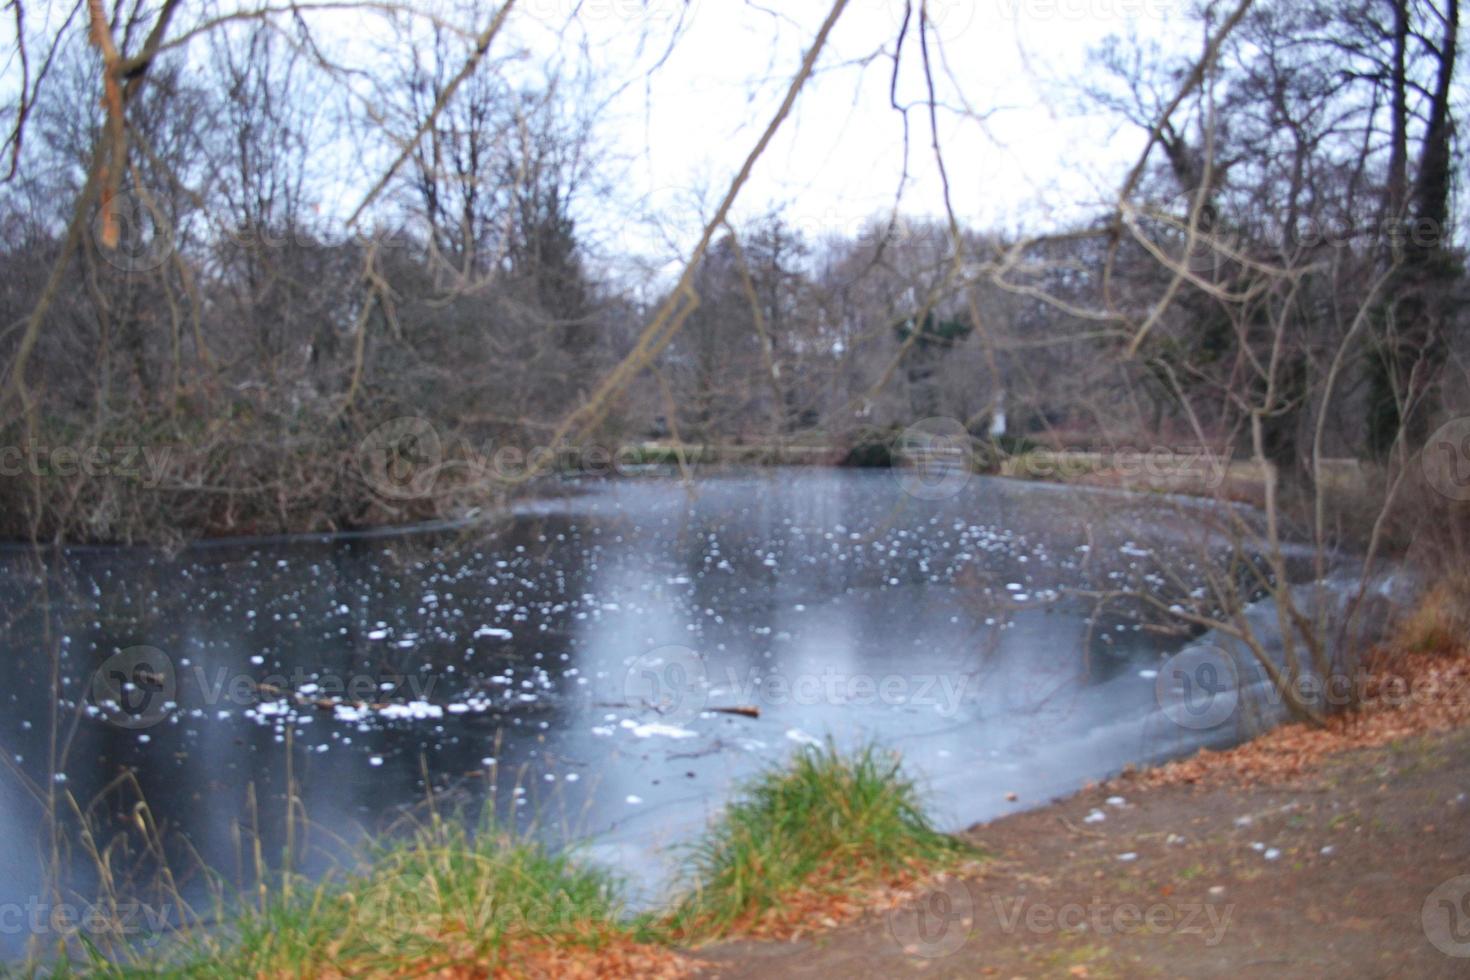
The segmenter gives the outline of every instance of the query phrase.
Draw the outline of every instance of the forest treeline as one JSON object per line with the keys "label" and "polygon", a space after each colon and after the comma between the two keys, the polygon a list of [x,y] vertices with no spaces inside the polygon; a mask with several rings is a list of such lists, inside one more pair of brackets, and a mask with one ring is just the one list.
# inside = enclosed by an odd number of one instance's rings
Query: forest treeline
{"label": "forest treeline", "polygon": [[[0,189],[0,472],[0,534],[12,539],[118,541],[348,528],[450,515],[524,490],[524,468],[511,476],[457,463],[454,447],[573,450],[649,441],[855,446],[934,415],[957,419],[978,438],[1079,448],[1194,446],[1270,461],[1286,489],[1312,490],[1325,457],[1363,459],[1385,495],[1441,424],[1467,406],[1464,255],[1455,219],[1464,161],[1457,141],[1459,0],[1362,0],[1198,5],[1199,50],[1173,52],[1121,35],[1095,50],[1074,97],[1149,146],[1109,203],[1078,210],[1064,227],[995,231],[902,199],[853,234],[806,226],[779,209],[718,227],[680,289],[588,232],[626,153],[595,122],[600,77],[493,52],[497,13],[478,31],[451,30],[446,19],[393,20],[391,71],[362,72],[336,62],[295,5],[198,16],[179,3],[30,5],[11,0],[16,32]],[[387,494],[362,458],[388,426],[406,439],[435,439],[444,463],[436,480]],[[330,173],[381,160],[364,209],[327,200]],[[710,219],[695,194],[669,193],[623,221]],[[921,5],[876,47],[893,60],[920,58]],[[644,327],[663,309],[678,325],[650,343]],[[630,363],[629,383],[598,390],[613,369]],[[562,423],[591,397],[596,409]]]}

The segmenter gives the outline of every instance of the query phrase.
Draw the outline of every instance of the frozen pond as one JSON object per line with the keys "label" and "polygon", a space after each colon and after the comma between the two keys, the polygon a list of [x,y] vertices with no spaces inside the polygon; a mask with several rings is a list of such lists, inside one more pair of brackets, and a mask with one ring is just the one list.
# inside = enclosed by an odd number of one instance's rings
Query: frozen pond
{"label": "frozen pond", "polygon": [[[581,495],[524,509],[506,526],[373,537],[200,545],[170,559],[139,550],[80,550],[52,562],[42,589],[33,554],[8,551],[0,601],[9,674],[0,742],[9,771],[0,784],[0,904],[39,894],[49,842],[41,800],[69,793],[87,813],[118,877],[143,888],[159,868],[141,830],[155,825],[184,888],[197,887],[199,859],[239,887],[252,882],[256,849],[277,867],[290,842],[298,870],[321,871],[359,837],[434,805],[474,813],[485,801],[557,841],[586,840],[588,854],[626,873],[645,902],[665,894],[676,852],[726,800],[733,783],[809,742],[874,740],[901,751],[944,825],[955,829],[1023,805],[1039,803],[1131,763],[1181,753],[1228,731],[1176,726],[1160,710],[1155,673],[1184,640],[1101,617],[1067,588],[1127,584],[1157,591],[1189,585],[1188,504],[978,477],[939,501],[909,495],[892,472],[794,469],[707,478],[690,487],[657,477],[586,485]],[[92,861],[75,841],[76,818],[68,815],[61,861],[68,885],[89,896]],[[760,717],[708,710],[754,706]]]}

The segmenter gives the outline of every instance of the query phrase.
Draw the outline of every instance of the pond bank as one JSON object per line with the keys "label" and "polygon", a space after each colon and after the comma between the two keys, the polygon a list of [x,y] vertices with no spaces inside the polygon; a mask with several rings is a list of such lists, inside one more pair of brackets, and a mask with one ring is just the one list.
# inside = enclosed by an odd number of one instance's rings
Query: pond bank
{"label": "pond bank", "polygon": [[1041,808],[973,827],[961,836],[992,856],[964,877],[932,882],[896,908],[869,912],[850,925],[779,944],[745,941],[703,950],[700,976],[886,977],[916,973],[932,977],[1464,976],[1470,951],[1460,913],[1470,895],[1470,759],[1470,657],[1462,634],[1451,651],[1405,653],[1379,672],[1378,692],[1403,689],[1412,697],[1383,697],[1327,731],[1287,725],[1228,752],[1207,752],[1150,770],[1133,771]]}
{"label": "pond bank", "polygon": [[[834,754],[808,756],[791,775],[776,774],[747,793],[743,819],[725,820],[705,854],[725,854],[698,877],[712,887],[697,900],[695,916],[645,917],[632,931],[592,944],[549,944],[504,976],[889,977],[894,975],[1132,977],[1277,975],[1460,976],[1470,949],[1453,917],[1470,887],[1470,719],[1470,656],[1462,610],[1446,603],[1444,589],[1431,592],[1371,661],[1362,707],[1323,729],[1287,724],[1235,748],[1123,773],[1055,803],[972,827],[953,839],[963,847],[949,859],[924,849],[930,833],[920,822],[901,830],[913,798],[872,753],[841,763]],[[495,968],[466,961],[442,976],[500,976]],[[879,853],[888,855],[875,876],[853,873]],[[1308,930],[1331,930],[1328,939],[1305,947],[1299,938]],[[734,903],[713,930],[708,916],[723,900]],[[748,823],[753,834],[731,834],[729,827]],[[823,861],[819,855],[849,853],[851,859]],[[390,957],[383,974],[397,975]]]}
{"label": "pond bank", "polygon": [[[633,914],[674,893],[675,865],[750,776],[823,739],[900,751],[938,830],[953,830],[1063,795],[1132,763],[1157,762],[1236,741],[1235,727],[1201,729],[1169,717],[1168,661],[1187,640],[1065,602],[1064,590],[1127,580],[1141,590],[1208,557],[1190,538],[1192,510],[1180,500],[977,477],[942,500],[909,493],[902,474],[806,469],[782,476],[732,475],[703,482],[696,495],[665,481],[611,481],[597,492],[525,510],[497,535],[464,532],[213,547],[172,558],[98,551],[56,568],[48,621],[18,620],[56,641],[55,662],[76,689],[91,689],[112,657],[146,655],[146,682],[173,696],[132,702],[117,694],[59,704],[84,713],[72,756],[87,763],[36,774],[84,802],[105,796],[114,772],[128,773],[130,793],[168,816],[188,868],[230,868],[230,841],[249,833],[262,859],[224,888],[270,888],[286,872],[301,895],[328,873],[341,885],[341,848],[383,841],[428,799],[441,814],[493,811],[496,824],[519,834],[586,842],[582,856],[624,878]],[[805,903],[778,889],[792,929],[827,928],[873,906],[849,895]],[[128,845],[130,798],[89,808],[85,832],[117,851]],[[213,817],[232,795],[260,809],[261,824],[240,828]],[[404,920],[399,877],[390,873],[376,908]],[[368,679],[379,693],[373,703],[341,704],[330,696]],[[342,918],[358,917],[351,886],[337,892]],[[45,715],[13,719],[23,732],[44,733]],[[727,933],[781,932],[785,925],[761,921]],[[667,933],[650,945],[676,956]],[[44,709],[55,693],[18,702]],[[759,707],[737,717],[722,710],[736,704]],[[39,744],[16,764],[46,758]],[[322,953],[308,934],[300,955]],[[550,955],[572,954],[548,938]]]}
{"label": "pond bank", "polygon": [[1470,869],[1470,734],[1462,729],[1336,753],[1290,781],[1097,787],[1050,806],[998,820],[966,834],[994,854],[980,872],[930,888],[899,911],[869,915],[857,924],[786,943],[733,943],[704,951],[703,977],[888,977],[913,973],[931,977],[1111,977],[1370,976],[1463,977],[1467,961],[1437,948],[1423,921],[1437,889]]}

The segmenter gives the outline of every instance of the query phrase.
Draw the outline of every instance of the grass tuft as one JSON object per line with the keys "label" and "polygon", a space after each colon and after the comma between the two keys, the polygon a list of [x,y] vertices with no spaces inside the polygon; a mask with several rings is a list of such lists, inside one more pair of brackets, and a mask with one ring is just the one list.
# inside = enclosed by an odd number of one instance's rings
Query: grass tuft
{"label": "grass tuft", "polygon": [[788,912],[811,911],[813,899],[838,896],[950,864],[973,851],[957,839],[938,832],[924,815],[915,785],[901,774],[897,757],[869,746],[844,755],[829,742],[825,747],[804,749],[787,768],[770,770],[748,785],[693,850],[690,865],[691,888],[666,920],[668,929],[683,941],[703,941],[736,932],[760,933],[765,925],[778,925]]}
{"label": "grass tuft", "polygon": [[696,965],[680,948],[736,933],[772,935],[858,913],[879,888],[902,887],[975,853],[959,841],[935,830],[923,815],[915,786],[900,773],[898,756],[867,747],[845,755],[831,745],[801,750],[788,767],[768,771],[747,785],[720,820],[690,849],[691,888],[671,911],[629,916],[616,878],[490,823],[471,834],[460,821],[435,818],[408,837],[379,848],[357,871],[312,884],[295,877],[217,914],[218,926],[194,926],[154,949],[110,961],[99,954],[59,966],[56,975],[119,977],[168,976],[199,978],[267,977],[430,976],[457,978],[587,975],[658,977],[686,976]]}
{"label": "grass tuft", "polygon": [[[516,959],[548,948],[592,950],[627,939],[628,930],[616,880],[605,872],[580,866],[570,857],[487,825],[472,835],[457,822],[436,820],[407,839],[382,848],[361,871],[308,887],[275,892],[259,907],[236,910],[226,931],[194,932],[163,957],[136,964],[148,974],[207,978],[249,976],[391,976],[414,975],[485,976],[519,972]],[[120,965],[103,973],[116,976],[138,975]]]}
{"label": "grass tuft", "polygon": [[1460,574],[1445,579],[1429,590],[1395,628],[1390,647],[1400,652],[1445,655],[1459,655],[1470,649],[1470,575]]}

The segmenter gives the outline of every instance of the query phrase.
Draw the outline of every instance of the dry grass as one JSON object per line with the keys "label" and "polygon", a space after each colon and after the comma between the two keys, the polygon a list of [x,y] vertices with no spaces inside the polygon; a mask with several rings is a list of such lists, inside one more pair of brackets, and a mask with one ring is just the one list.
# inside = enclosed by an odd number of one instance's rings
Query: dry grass
{"label": "dry grass", "polygon": [[1358,688],[1363,698],[1355,711],[1332,716],[1324,728],[1302,723],[1282,726],[1228,752],[1201,751],[1192,757],[1144,771],[1126,771],[1118,780],[1134,785],[1246,783],[1292,780],[1318,764],[1327,755],[1349,749],[1376,746],[1431,732],[1441,732],[1470,725],[1470,577],[1459,576],[1431,588],[1394,629],[1386,641],[1369,653]]}
{"label": "dry grass", "polygon": [[385,846],[360,870],[317,883],[272,891],[261,905],[219,910],[224,929],[191,929],[166,948],[110,960],[97,953],[84,963],[60,964],[58,975],[133,977],[166,975],[206,979],[231,977],[430,977],[452,980],[528,977],[674,978],[692,975],[701,965],[686,948],[723,936],[787,937],[839,924],[872,909],[897,905],[936,872],[975,856],[974,849],[930,826],[913,783],[901,774],[898,756],[869,747],[845,755],[831,746],[801,750],[787,767],[767,771],[749,784],[691,851],[689,889],[671,911],[631,916],[622,902],[619,880],[489,822],[470,835],[457,821],[436,819],[411,837]]}
{"label": "dry grass", "polygon": [[1412,654],[1437,654],[1449,656],[1463,655],[1470,651],[1470,574],[1461,572],[1434,585],[1409,614],[1400,621],[1386,646],[1389,650]]}

